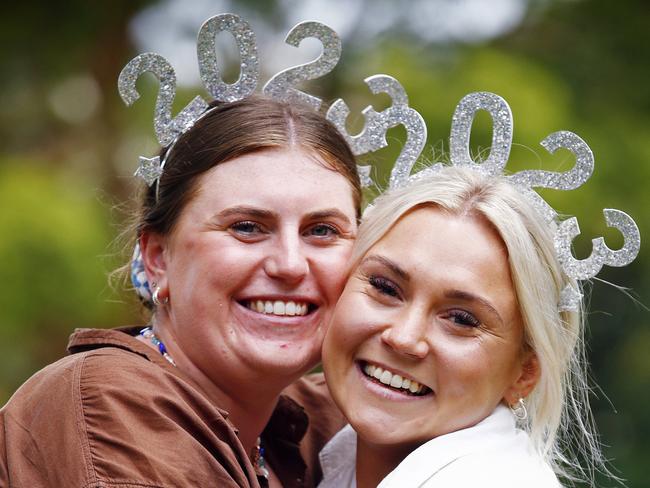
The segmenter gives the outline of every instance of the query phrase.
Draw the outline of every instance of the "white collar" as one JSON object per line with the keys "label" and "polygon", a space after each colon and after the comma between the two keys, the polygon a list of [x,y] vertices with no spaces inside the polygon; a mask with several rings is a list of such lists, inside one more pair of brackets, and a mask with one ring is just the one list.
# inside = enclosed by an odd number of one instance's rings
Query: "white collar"
{"label": "white collar", "polygon": [[[504,434],[518,437],[522,436],[528,446],[528,438],[526,433],[516,428],[515,418],[507,407],[499,404],[492,414],[474,426],[437,437],[425,443],[406,457],[380,484],[378,488],[386,488],[396,486],[406,486],[403,481],[408,480],[408,486],[417,486],[425,482],[440,470],[459,458],[477,451],[488,449],[502,441]],[[323,481],[319,484],[319,488],[356,488],[356,458],[357,436],[349,423],[335,435],[320,452],[319,457],[323,473]]]}
{"label": "white collar", "polygon": [[[440,436],[427,442],[412,452],[379,484],[378,488],[387,488],[397,486],[420,486],[445,467],[462,457],[480,451],[486,451],[504,442],[504,433],[507,438],[521,434],[526,439],[524,445],[528,446],[528,437],[526,433],[516,428],[516,421],[511,411],[505,406],[500,404],[489,416],[476,425]],[[403,483],[408,479],[408,485]]]}
{"label": "white collar", "polygon": [[357,437],[356,433],[348,423],[326,444],[319,454],[319,458],[323,474],[323,479],[317,488],[356,488],[356,459]]}

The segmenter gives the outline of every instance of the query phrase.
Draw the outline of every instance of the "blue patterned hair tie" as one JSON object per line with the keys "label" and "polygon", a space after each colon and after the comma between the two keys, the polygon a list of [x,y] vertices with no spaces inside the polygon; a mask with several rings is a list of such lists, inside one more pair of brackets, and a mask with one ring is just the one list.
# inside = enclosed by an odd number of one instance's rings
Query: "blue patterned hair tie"
{"label": "blue patterned hair tie", "polygon": [[152,304],[152,295],[148,280],[146,275],[140,247],[138,242],[135,246],[131,262],[131,281],[138,296],[147,304]]}

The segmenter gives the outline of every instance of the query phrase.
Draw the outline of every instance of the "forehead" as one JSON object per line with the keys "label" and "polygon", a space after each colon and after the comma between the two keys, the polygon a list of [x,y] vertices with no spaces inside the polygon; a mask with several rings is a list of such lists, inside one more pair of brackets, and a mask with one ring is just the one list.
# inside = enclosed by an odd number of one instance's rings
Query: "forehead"
{"label": "forehead", "polygon": [[355,212],[352,189],[346,177],[334,170],[317,155],[298,148],[270,149],[244,155],[216,166],[201,177],[197,186],[197,203],[204,203],[216,206],[226,206],[234,204],[259,205],[278,204],[283,202],[287,205],[299,205],[303,208],[313,208],[325,205]]}
{"label": "forehead", "polygon": [[514,292],[511,279],[507,252],[504,244],[497,232],[485,219],[478,216],[453,214],[432,206],[415,209],[401,217],[388,233],[369,250],[367,255],[375,254],[389,258],[410,274],[415,280],[419,280],[436,289],[457,289],[489,297],[507,307],[514,302]]}

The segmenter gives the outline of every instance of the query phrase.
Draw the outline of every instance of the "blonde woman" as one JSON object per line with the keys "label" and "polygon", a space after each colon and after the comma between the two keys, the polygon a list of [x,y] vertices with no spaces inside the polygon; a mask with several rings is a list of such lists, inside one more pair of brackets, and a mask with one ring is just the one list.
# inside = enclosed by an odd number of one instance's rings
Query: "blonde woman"
{"label": "blonde woman", "polygon": [[[336,308],[324,343],[323,360],[327,382],[333,397],[351,424],[338,433],[320,454],[325,477],[320,487],[517,487],[558,487],[560,477],[589,473],[604,462],[590,429],[584,373],[581,313],[558,310],[561,294],[567,285],[577,285],[563,270],[554,248],[553,230],[531,202],[502,176],[489,176],[473,169],[447,167],[431,176],[380,197],[365,215],[353,250],[351,275]],[[564,442],[577,433],[584,466],[563,455]]]}

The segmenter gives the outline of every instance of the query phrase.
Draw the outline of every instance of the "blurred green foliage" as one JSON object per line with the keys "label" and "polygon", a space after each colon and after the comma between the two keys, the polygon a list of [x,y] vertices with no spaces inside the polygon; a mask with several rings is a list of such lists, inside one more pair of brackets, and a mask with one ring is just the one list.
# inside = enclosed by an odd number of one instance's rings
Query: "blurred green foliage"
{"label": "blurred green foliage", "polygon": [[[74,327],[113,326],[141,320],[126,294],[111,291],[105,275],[127,257],[115,255],[110,245],[123,222],[123,215],[110,211],[114,202],[127,202],[133,189],[129,174],[138,155],[153,153],[151,118],[155,89],[143,83],[143,98],[133,108],[125,109],[117,97],[115,84],[119,71],[134,54],[127,35],[128,22],[147,2],[89,2],[76,1],[39,4],[14,3],[0,20],[0,54],[5,75],[0,79],[0,235],[0,405],[33,372],[64,353],[66,337]],[[344,45],[343,59],[335,71],[317,83],[329,100],[343,95],[355,114],[350,126],[361,128],[360,110],[369,103],[380,109],[386,98],[372,96],[361,79],[381,71],[397,77],[409,93],[410,105],[422,113],[429,127],[429,148],[424,155],[430,160],[444,159],[452,112],[460,99],[469,91],[494,91],[510,103],[515,123],[514,142],[508,170],[539,168],[564,171],[574,163],[563,150],[551,156],[538,143],[551,132],[564,129],[574,131],[589,143],[596,157],[596,172],[586,185],[571,193],[548,191],[543,194],[561,212],[578,217],[583,234],[576,240],[577,255],[588,256],[592,238],[603,235],[612,248],[621,244],[620,236],[605,227],[601,208],[620,208],[634,217],[645,240],[650,236],[650,145],[646,144],[650,134],[650,45],[647,41],[650,9],[645,1],[582,1],[530,1],[527,17],[514,31],[483,44],[425,44],[396,28],[369,44]],[[629,287],[639,303],[611,286],[596,281],[592,289],[587,341],[593,376],[602,389],[594,391],[593,406],[607,454],[630,487],[647,486],[647,460],[650,456],[650,422],[645,414],[650,410],[650,315],[645,307],[650,305],[650,254],[645,243],[636,262],[624,269],[606,268],[599,278]],[[62,120],[51,107],[53,89],[68,78],[82,75],[96,81],[99,97],[96,111],[81,122]],[[398,127],[389,133],[390,145],[371,158],[379,162],[378,181],[387,182],[389,165],[401,148],[405,132]],[[477,116],[472,142],[475,154],[489,146],[492,131],[487,117]],[[272,24],[279,24],[277,2],[246,1]],[[601,480],[599,486],[611,486],[615,483]]]}

